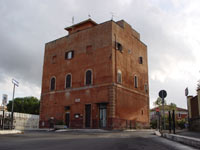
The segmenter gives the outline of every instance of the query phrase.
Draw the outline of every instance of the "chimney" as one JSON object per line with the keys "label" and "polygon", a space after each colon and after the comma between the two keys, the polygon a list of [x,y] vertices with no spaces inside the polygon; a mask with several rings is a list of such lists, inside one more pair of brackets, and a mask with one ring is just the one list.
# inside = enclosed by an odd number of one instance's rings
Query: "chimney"
{"label": "chimney", "polygon": [[188,109],[189,119],[192,118],[191,109],[191,99],[194,97],[192,96],[187,96],[187,103]]}

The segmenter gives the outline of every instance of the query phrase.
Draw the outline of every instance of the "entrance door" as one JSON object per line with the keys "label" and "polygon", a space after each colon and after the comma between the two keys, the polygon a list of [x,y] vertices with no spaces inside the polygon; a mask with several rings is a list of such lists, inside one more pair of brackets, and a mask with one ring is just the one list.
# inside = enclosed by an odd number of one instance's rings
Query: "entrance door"
{"label": "entrance door", "polygon": [[86,104],[85,107],[85,127],[88,128],[90,127],[91,113],[91,104]]}
{"label": "entrance door", "polygon": [[100,107],[100,128],[105,128],[106,127],[107,115],[107,108],[106,104],[100,104],[99,109]]}
{"label": "entrance door", "polygon": [[70,122],[70,113],[68,112],[66,112],[65,117],[65,121],[67,128],[69,128]]}

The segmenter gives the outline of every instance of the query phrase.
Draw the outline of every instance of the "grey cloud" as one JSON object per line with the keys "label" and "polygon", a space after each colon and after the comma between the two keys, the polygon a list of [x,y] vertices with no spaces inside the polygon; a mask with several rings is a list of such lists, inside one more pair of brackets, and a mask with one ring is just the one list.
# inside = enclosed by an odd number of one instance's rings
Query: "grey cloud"
{"label": "grey cloud", "polygon": [[[6,75],[14,76],[39,87],[41,86],[42,70],[44,47],[45,43],[47,42],[63,36],[67,34],[64,28],[71,25],[72,16],[75,16],[75,23],[88,18],[88,14],[90,14],[93,20],[99,23],[109,20],[111,16],[110,12],[114,12],[114,20],[124,19],[141,34],[141,39],[148,45],[149,65],[150,74],[154,69],[161,70],[162,68],[161,63],[167,64],[168,63],[162,56],[167,54],[178,61],[182,60],[187,61],[193,61],[193,54],[187,51],[192,51],[185,40],[182,38],[170,33],[168,28],[170,23],[176,21],[176,17],[168,15],[165,15],[166,11],[172,11],[170,9],[171,2],[167,3],[167,1],[161,4],[161,8],[159,8],[159,3],[155,5],[152,1],[145,0],[145,1],[136,0],[132,1],[127,5],[122,5],[123,1],[120,2],[115,0],[105,1],[99,1],[89,0],[85,1],[79,0],[65,0],[53,1],[45,0],[41,1],[37,0],[32,1],[20,0],[17,1],[7,0],[5,1],[0,1],[0,18],[1,16],[0,33],[0,82],[2,82]],[[172,86],[166,82],[162,84],[157,81],[150,80],[150,84],[152,93],[157,92],[158,88],[166,84],[166,89]],[[172,95],[176,98],[176,92],[181,94],[178,88],[182,86],[177,84],[177,87],[175,91]],[[181,98],[177,96],[177,100]],[[166,3],[168,4],[166,8]]]}

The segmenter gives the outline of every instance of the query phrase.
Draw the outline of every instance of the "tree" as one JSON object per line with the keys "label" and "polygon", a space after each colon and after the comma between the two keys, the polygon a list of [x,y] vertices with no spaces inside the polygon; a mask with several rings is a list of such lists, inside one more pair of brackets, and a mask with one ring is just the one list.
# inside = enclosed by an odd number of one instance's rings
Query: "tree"
{"label": "tree", "polygon": [[[155,106],[161,106],[162,104],[162,98],[158,97],[156,101],[154,103]],[[164,105],[166,105],[166,100],[164,100]]]}
{"label": "tree", "polygon": [[[25,97],[21,98],[15,98],[14,101],[14,112],[24,113],[35,114],[39,114],[40,102],[37,98],[33,97]],[[7,107],[8,111],[12,111],[12,101],[9,101],[8,105],[7,103]]]}
{"label": "tree", "polygon": [[175,103],[170,103],[169,106],[169,110],[176,110],[176,106],[177,107]]}

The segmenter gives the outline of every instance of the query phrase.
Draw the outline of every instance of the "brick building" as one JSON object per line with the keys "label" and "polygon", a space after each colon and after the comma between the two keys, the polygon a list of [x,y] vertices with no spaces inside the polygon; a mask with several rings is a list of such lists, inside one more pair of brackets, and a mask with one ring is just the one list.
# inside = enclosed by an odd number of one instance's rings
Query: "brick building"
{"label": "brick building", "polygon": [[43,69],[41,101],[40,116],[40,127],[49,127],[49,118],[54,118],[55,121],[63,121],[69,128],[107,128],[111,129],[118,128],[133,128],[137,126],[148,126],[149,122],[149,101],[148,78],[147,46],[140,41],[140,34],[133,29],[130,25],[123,20],[116,22],[112,20],[99,24],[90,19],[84,21],[66,28],[68,35],[45,44],[45,51]]}
{"label": "brick building", "polygon": [[[175,120],[177,121],[179,120],[183,120],[187,121],[188,119],[188,110],[183,108],[177,107],[173,110],[175,110],[175,118],[176,116]],[[150,109],[150,120],[153,121],[151,120],[156,120],[157,118],[156,110],[160,110],[159,111],[162,115],[162,106],[158,107],[157,107]],[[169,112],[168,114],[168,111],[171,111],[172,114],[172,108],[171,110],[170,105],[165,105],[165,116],[168,116]]]}
{"label": "brick building", "polygon": [[200,131],[200,84],[199,87],[197,89],[197,95],[195,96],[190,96],[192,95],[187,96],[187,102],[189,114],[189,117],[190,129],[196,131]]}

